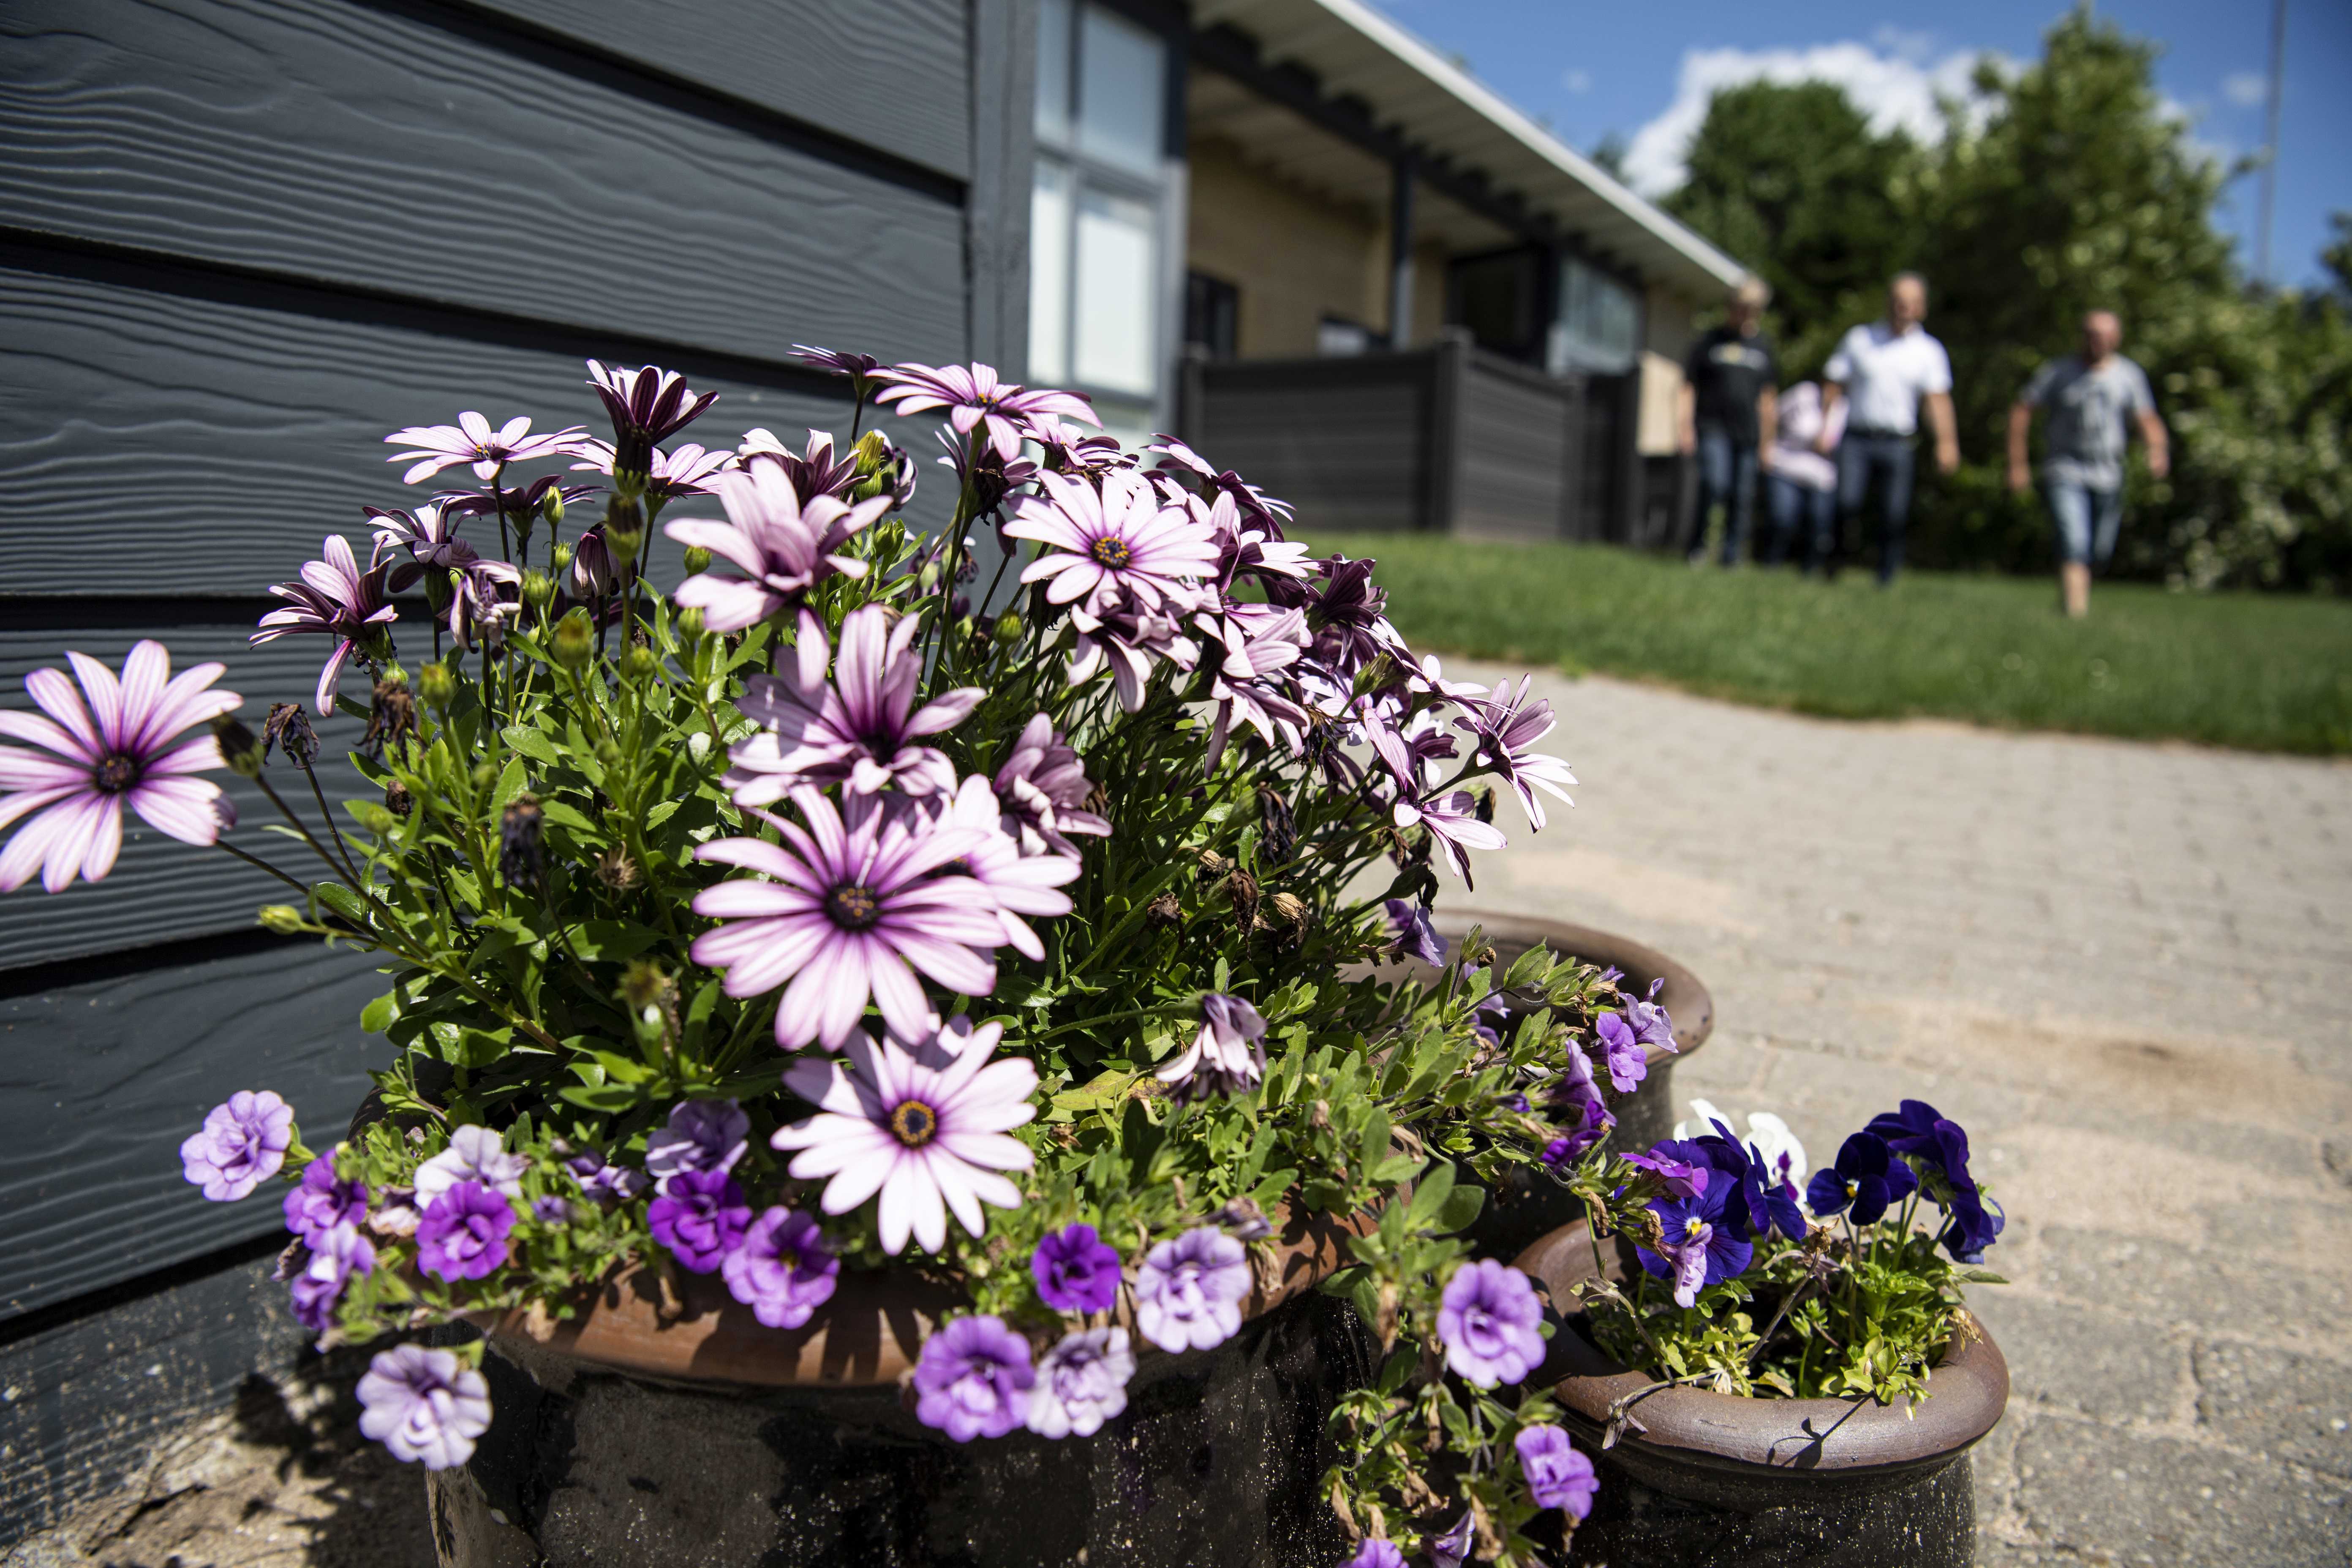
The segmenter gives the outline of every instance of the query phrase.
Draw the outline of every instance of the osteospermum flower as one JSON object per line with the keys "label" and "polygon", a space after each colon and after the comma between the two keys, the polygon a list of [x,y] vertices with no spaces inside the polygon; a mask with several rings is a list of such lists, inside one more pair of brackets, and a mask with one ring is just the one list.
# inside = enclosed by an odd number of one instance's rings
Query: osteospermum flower
{"label": "osteospermum flower", "polygon": [[1127,1407],[1127,1387],[1136,1365],[1127,1330],[1119,1327],[1071,1331],[1037,1364],[1025,1420],[1030,1430],[1050,1439],[1090,1436]]}
{"label": "osteospermum flower", "polygon": [[776,818],[782,845],[750,838],[721,839],[698,847],[697,858],[740,867],[768,879],[734,879],[703,890],[693,902],[696,913],[728,922],[697,939],[690,951],[696,963],[725,971],[726,994],[738,997],[759,995],[791,982],[777,1010],[774,1038],[788,1050],[816,1041],[835,1051],[850,1039],[870,998],[896,1035],[914,1040],[936,1026],[916,971],[966,996],[988,995],[995,986],[992,953],[1004,936],[995,903],[972,878],[949,873],[950,864],[981,847],[978,834],[875,812],[848,830],[830,801],[805,787],[792,797],[808,826]]}
{"label": "osteospermum flower", "polygon": [[1048,416],[1098,425],[1089,401],[1082,395],[1047,389],[1030,389],[1001,381],[994,368],[984,364],[937,367],[909,363],[870,373],[872,380],[884,384],[877,402],[894,405],[900,416],[947,408],[950,426],[961,437],[980,428],[985,444],[1008,463],[1018,457],[1023,440],[1033,435],[1033,422]]}
{"label": "osteospermum flower", "polygon": [[212,1201],[237,1201],[250,1194],[259,1183],[279,1170],[295,1137],[293,1111],[275,1091],[240,1091],[208,1112],[201,1131],[184,1141],[180,1148],[184,1180],[202,1188],[205,1197]]}
{"label": "osteospermum flower", "polygon": [[1016,836],[1024,856],[1053,854],[1076,858],[1080,852],[1066,836],[1108,836],[1110,823],[1086,806],[1094,791],[1077,754],[1042,711],[1030,719],[992,781],[1003,810],[1001,824]]}
{"label": "osteospermum flower", "polygon": [[1006,537],[1036,541],[1049,547],[1022,573],[1023,583],[1047,582],[1047,599],[1054,604],[1081,603],[1097,616],[1122,602],[1139,611],[1189,610],[1200,603],[1199,581],[1214,572],[1218,552],[1215,531],[1184,508],[1168,505],[1149,482],[1133,472],[1115,471],[1100,475],[1099,484],[1051,473],[1040,477],[1045,495],[1024,500],[1003,532]]}
{"label": "osteospermum flower", "polygon": [[1157,1070],[1154,1077],[1171,1087],[1171,1097],[1181,1102],[1208,1099],[1218,1094],[1238,1094],[1255,1087],[1263,1079],[1266,1060],[1262,1043],[1267,1022],[1245,998],[1214,992],[1200,997],[1203,1021],[1187,1050]]}
{"label": "osteospermum flower", "polygon": [[1024,1423],[1035,1377],[1026,1340],[993,1315],[973,1315],[957,1319],[940,1328],[925,1342],[912,1381],[918,1396],[917,1418],[961,1443],[977,1436],[1002,1437]]}
{"label": "osteospermum flower", "polygon": [[609,367],[593,359],[587,361],[591,381],[613,422],[617,444],[624,458],[660,443],[701,415],[718,397],[717,393],[692,394],[680,374],[647,364],[635,371],[617,365]]}
{"label": "osteospermum flower", "polygon": [[[649,500],[659,501],[713,493],[709,479],[736,461],[736,454],[723,449],[709,450],[695,443],[684,443],[671,449],[651,448],[647,453],[647,472],[643,494]],[[574,471],[593,471],[614,476],[618,461],[617,448],[605,439],[593,437],[576,442],[569,451],[583,460],[573,465]]]}
{"label": "osteospermum flower", "polygon": [[1522,1382],[1544,1359],[1545,1342],[1540,1331],[1542,1307],[1525,1273],[1490,1258],[1465,1264],[1449,1280],[1442,1295],[1436,1333],[1445,1348],[1448,1368],[1479,1388]]}
{"label": "osteospermum flower", "polygon": [[393,563],[379,544],[366,571],[360,571],[349,543],[339,536],[327,536],[322,542],[322,558],[302,565],[299,581],[271,585],[269,593],[289,602],[289,606],[266,613],[248,642],[257,646],[289,635],[324,635],[339,639],[318,680],[314,707],[322,718],[332,711],[336,686],[347,659],[397,618],[397,612],[385,597],[385,577]]}
{"label": "osteospermum flower", "polygon": [[844,1214],[879,1194],[878,1227],[886,1252],[898,1253],[911,1237],[931,1253],[944,1247],[949,1209],[974,1237],[983,1234],[982,1203],[1008,1209],[1021,1206],[1020,1192],[1000,1172],[1029,1169],[1034,1162],[1027,1147],[1005,1133],[1033,1119],[1037,1074],[1031,1062],[1018,1057],[990,1062],[985,1049],[970,1048],[940,1066],[919,1058],[890,1040],[878,1041],[860,1031],[851,1038],[847,1065],[803,1057],[784,1071],[785,1087],[819,1108],[817,1114],[775,1131],[772,1147],[798,1151],[788,1169],[796,1179],[829,1178],[820,1204],[827,1214]]}
{"label": "osteospermum flower", "polygon": [[464,1463],[471,1456],[476,1439],[488,1430],[492,1412],[487,1384],[481,1373],[464,1366],[453,1352],[412,1343],[377,1353],[356,1390],[364,1410],[359,1424],[363,1436],[381,1442],[402,1462],[421,1460],[428,1469],[446,1469]]}
{"label": "osteospermum flower", "polygon": [[411,485],[453,466],[469,464],[478,479],[489,482],[508,463],[568,454],[583,431],[577,427],[535,437],[528,435],[532,422],[528,416],[516,416],[494,431],[482,414],[470,410],[460,414],[457,426],[412,426],[384,437],[385,443],[415,448],[394,454],[387,461],[414,461],[402,479]]}
{"label": "osteospermum flower", "polygon": [[0,829],[28,816],[0,853],[0,891],[15,890],[39,868],[46,891],[63,892],[78,876],[93,883],[110,873],[121,849],[122,808],[127,805],[150,826],[181,841],[205,846],[216,841],[225,808],[219,786],[192,775],[226,765],[220,747],[210,732],[183,740],[185,731],[240,706],[237,693],[208,689],[225,670],[220,663],[200,664],[172,679],[168,651],[158,641],[142,640],[131,648],[120,677],[96,659],[68,652],[80,690],[60,670],[39,668],[26,677],[26,689],[41,713],[0,710],[0,737],[28,743],[40,751],[0,745]]}
{"label": "osteospermum flower", "polygon": [[1150,1249],[1139,1268],[1133,1289],[1138,1329],[1148,1341],[1171,1352],[1214,1347],[1240,1330],[1242,1304],[1251,1291],[1251,1272],[1242,1243],[1213,1226],[1199,1226]]}
{"label": "osteospermum flower", "polygon": [[842,552],[843,545],[888,510],[890,497],[878,496],[853,506],[832,494],[817,493],[804,499],[782,464],[754,460],[741,470],[724,470],[708,475],[704,487],[719,497],[728,521],[684,519],[664,524],[667,536],[687,546],[706,549],[732,573],[711,571],[687,578],[671,595],[678,605],[703,609],[709,630],[740,630],[796,606],[813,585],[835,574],[860,579],[867,572],[866,563]]}
{"label": "osteospermum flower", "polygon": [[1506,680],[1491,696],[1467,703],[1471,716],[1455,723],[1474,739],[1475,761],[1504,778],[1518,798],[1532,829],[1540,830],[1548,820],[1534,793],[1539,789],[1571,805],[1573,802],[1563,786],[1577,783],[1568,764],[1559,758],[1528,750],[1558,725],[1547,700],[1529,698],[1532,676],[1522,679],[1515,694]]}
{"label": "osteospermum flower", "polygon": [[853,795],[872,795],[887,788],[918,797],[954,789],[954,771],[944,752],[919,742],[960,725],[986,694],[982,687],[956,688],[916,707],[924,658],[912,646],[921,626],[916,616],[893,616],[880,605],[867,605],[844,617],[834,681],[824,679],[827,642],[816,616],[803,610],[798,632],[796,674],[790,679],[755,674],[737,707],[764,728],[730,753],[733,767],[727,781],[739,805],[764,806],[802,787],[844,783]]}
{"label": "osteospermum flower", "polygon": [[936,819],[940,825],[970,830],[978,835],[973,847],[951,867],[979,882],[998,908],[1005,942],[1034,962],[1045,958],[1043,943],[1023,916],[1055,917],[1068,913],[1073,907],[1070,896],[1057,889],[1078,877],[1084,868],[1076,858],[1059,856],[1024,857],[1017,840],[1002,830],[1000,804],[986,775],[974,775],[965,779],[940,809]]}
{"label": "osteospermum flower", "polygon": [[1072,611],[1071,625],[1076,635],[1065,674],[1071,686],[1083,685],[1108,666],[1121,706],[1130,713],[1140,710],[1156,664],[1165,659],[1186,672],[1193,668],[1199,658],[1199,645],[1184,635],[1171,616],[1115,604],[1098,616],[1081,606]]}

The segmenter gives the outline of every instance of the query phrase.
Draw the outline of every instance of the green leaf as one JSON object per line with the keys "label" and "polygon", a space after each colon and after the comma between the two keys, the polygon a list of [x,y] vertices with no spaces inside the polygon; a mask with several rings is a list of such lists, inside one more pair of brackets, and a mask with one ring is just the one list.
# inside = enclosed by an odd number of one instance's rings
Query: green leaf
{"label": "green leaf", "polygon": [[526,792],[528,787],[528,775],[523,764],[523,759],[519,755],[509,759],[499,776],[493,800],[494,808],[502,808]]}
{"label": "green leaf", "polygon": [[561,1097],[568,1102],[591,1110],[606,1113],[617,1113],[635,1108],[642,1099],[641,1091],[633,1086],[609,1084],[596,1087],[565,1087],[560,1090]]}
{"label": "green leaf", "polygon": [[314,885],[311,890],[315,899],[344,921],[362,931],[369,930],[369,909],[365,901],[360,895],[342,884],[334,882],[322,882]]}
{"label": "green leaf", "polygon": [[400,1015],[398,992],[391,992],[374,998],[363,1008],[360,1022],[363,1032],[371,1034],[385,1034]]}
{"label": "green leaf", "polygon": [[500,735],[511,751],[550,768],[560,765],[560,755],[553,744],[541,731],[526,725],[518,724],[506,727]]}
{"label": "green leaf", "polygon": [[579,837],[599,844],[606,842],[608,837],[605,831],[575,807],[560,800],[541,799],[541,810],[544,823],[562,827]]}
{"label": "green leaf", "polygon": [[1439,1211],[1435,1228],[1448,1234],[1458,1234],[1468,1229],[1483,1211],[1487,1194],[1484,1189],[1474,1185],[1459,1185],[1454,1190]]}
{"label": "green leaf", "polygon": [[[1428,1170],[1416,1185],[1409,1208],[1408,1217],[1412,1226],[1426,1228],[1433,1222],[1454,1190],[1457,1175],[1450,1162],[1432,1162]],[[1386,1165],[1374,1173],[1374,1180],[1382,1184],[1405,1178],[1392,1178],[1384,1174]],[[1387,1164],[1391,1165],[1396,1162],[1392,1159]]]}

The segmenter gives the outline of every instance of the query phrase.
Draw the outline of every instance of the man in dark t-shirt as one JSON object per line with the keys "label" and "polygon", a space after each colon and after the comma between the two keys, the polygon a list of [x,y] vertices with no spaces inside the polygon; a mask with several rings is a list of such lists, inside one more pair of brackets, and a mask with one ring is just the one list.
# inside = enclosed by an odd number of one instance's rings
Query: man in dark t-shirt
{"label": "man in dark t-shirt", "polygon": [[1678,405],[1679,444],[1685,455],[1696,454],[1699,466],[1698,502],[1686,548],[1692,564],[1701,564],[1711,512],[1720,503],[1727,511],[1721,562],[1727,567],[1738,564],[1750,534],[1758,474],[1770,460],[1761,437],[1776,428],[1778,363],[1771,342],[1760,329],[1761,315],[1771,296],[1768,285],[1751,274],[1731,292],[1726,322],[1703,335],[1689,353]]}

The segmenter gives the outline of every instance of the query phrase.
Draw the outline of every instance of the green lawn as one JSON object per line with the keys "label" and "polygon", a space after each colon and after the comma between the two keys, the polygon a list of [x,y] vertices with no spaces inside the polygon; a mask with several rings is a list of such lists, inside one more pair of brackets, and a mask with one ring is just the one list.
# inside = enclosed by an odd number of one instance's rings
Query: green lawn
{"label": "green lawn", "polygon": [[2252,594],[2179,595],[2144,585],[2098,584],[2088,620],[2073,624],[2058,614],[2054,581],[1914,572],[1883,593],[1865,572],[1848,572],[1832,586],[1783,571],[1692,569],[1677,559],[1602,546],[1478,543],[1429,535],[1313,535],[1315,548],[1379,558],[1393,620],[1415,644],[1431,649],[1660,681],[1710,696],[1834,717],[1940,716],[1997,726],[2180,739],[2245,749],[2352,753],[2352,603]]}

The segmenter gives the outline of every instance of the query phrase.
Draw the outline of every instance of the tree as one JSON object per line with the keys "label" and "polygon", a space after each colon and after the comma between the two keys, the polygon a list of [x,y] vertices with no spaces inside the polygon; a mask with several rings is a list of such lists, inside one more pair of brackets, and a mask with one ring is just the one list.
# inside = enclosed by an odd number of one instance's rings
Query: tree
{"label": "tree", "polygon": [[1845,326],[1874,314],[1887,278],[1914,259],[1915,243],[1904,201],[1919,153],[1906,135],[1876,133],[1839,87],[1823,81],[1785,85],[1759,81],[1717,91],[1689,149],[1687,182],[1664,202],[1666,208],[1734,256],[1748,258],[1776,292],[1771,320],[1791,373],[1809,374],[1819,366]]}

